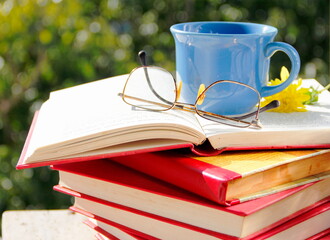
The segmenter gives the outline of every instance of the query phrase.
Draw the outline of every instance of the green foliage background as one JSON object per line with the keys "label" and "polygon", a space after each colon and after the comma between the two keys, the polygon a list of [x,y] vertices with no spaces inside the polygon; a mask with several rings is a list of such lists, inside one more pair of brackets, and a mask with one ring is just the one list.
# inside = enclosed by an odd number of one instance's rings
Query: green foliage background
{"label": "green foliage background", "polygon": [[[316,78],[324,85],[329,82],[329,0],[275,0],[271,1],[261,0],[179,0],[91,0],[87,1],[77,0],[7,0],[0,2],[0,170],[0,212],[11,209],[29,209],[68,208],[71,199],[53,191],[52,186],[57,183],[57,174],[46,167],[16,171],[15,168],[34,112],[47,97],[50,91],[111,76],[127,73],[137,65],[136,53],[143,48],[150,54],[150,63],[164,67],[171,71],[175,69],[175,57],[174,42],[168,28],[177,22],[196,21],[245,21],[269,24],[279,28],[279,33],[276,40],[288,42],[296,48],[300,54],[302,62],[300,77],[307,78]],[[272,60],[272,76],[278,77],[281,65],[289,66],[287,57],[278,53]]]}

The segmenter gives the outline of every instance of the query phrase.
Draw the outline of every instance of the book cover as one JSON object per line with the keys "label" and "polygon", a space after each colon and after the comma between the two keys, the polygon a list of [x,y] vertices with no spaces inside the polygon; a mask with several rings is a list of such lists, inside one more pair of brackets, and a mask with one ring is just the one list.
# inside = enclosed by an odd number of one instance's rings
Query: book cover
{"label": "book cover", "polygon": [[[242,239],[247,240],[251,240],[274,239],[297,240],[301,239],[302,240],[306,239],[311,240],[319,240],[324,239],[330,232],[329,224],[330,220],[330,203],[328,202],[312,209],[270,230],[262,233],[249,236]],[[118,227],[114,227],[111,225],[104,222],[93,219],[89,219],[86,223],[87,224],[96,231],[102,233],[106,236],[107,233],[111,232],[115,229],[124,233],[124,234],[128,234],[128,233]],[[126,238],[123,237],[119,239],[139,239],[138,236],[131,234]]]}
{"label": "book cover", "polygon": [[107,224],[98,221],[92,218],[87,219],[89,220],[84,221],[85,224],[96,232],[100,234],[101,236],[99,237],[106,237],[107,239],[116,240],[139,240],[150,239],[153,237],[149,236],[147,237],[149,238],[145,238],[135,235],[134,234],[123,230],[117,226],[117,227]]}
{"label": "book cover", "polygon": [[[80,197],[85,196],[91,198],[99,199],[157,216],[170,219],[201,228],[217,232],[224,232],[229,235],[240,236],[245,236],[270,226],[298,212],[306,210],[309,206],[321,201],[326,201],[330,194],[329,184],[330,178],[314,183],[307,184],[243,203],[227,207],[222,206],[218,204],[162,181],[107,160],[99,160],[91,162],[84,162],[77,164],[66,164],[53,166],[53,170],[58,170],[60,174],[60,185],[53,188],[64,193]],[[292,206],[289,208],[283,208],[283,206]]]}
{"label": "book cover", "polygon": [[[295,214],[292,218],[282,221],[283,226],[271,232],[272,228],[265,229],[265,231],[259,231],[246,236],[241,236],[239,237],[216,232],[201,228],[196,227],[179,222],[146,213],[97,199],[84,196],[75,197],[75,204],[69,209],[108,224],[112,225],[116,224],[119,228],[123,228],[127,230],[132,229],[136,235],[146,234],[154,237],[158,239],[223,239],[231,240],[238,239],[256,239],[263,234],[265,234],[267,238],[281,233],[283,235],[289,234],[296,230],[297,232],[302,227],[300,223],[306,224],[305,221],[308,223],[310,228],[306,236],[310,236],[327,227],[326,223],[329,218],[329,202],[325,203],[328,206],[320,205],[311,207],[307,213],[308,217],[300,218],[301,214]],[[321,209],[311,214],[310,213],[314,208]],[[298,223],[297,227],[293,228],[294,222]],[[311,217],[312,221],[307,221]],[[294,221],[292,224],[289,220]],[[263,239],[261,236],[259,239]]]}
{"label": "book cover", "polygon": [[[131,154],[177,148],[191,148],[194,153],[205,155],[215,155],[227,150],[287,148],[323,148],[330,147],[330,121],[328,117],[330,113],[329,105],[330,93],[325,91],[320,95],[318,104],[308,107],[308,112],[287,114],[281,113],[262,113],[261,119],[264,123],[264,128],[259,130],[236,128],[202,119],[193,113],[173,109],[165,112],[143,111],[136,109],[126,103],[117,95],[122,91],[127,75],[122,75],[52,92],[49,99],[42,105],[35,117],[26,140],[17,168],[36,167],[59,163],[88,160]],[[306,83],[320,87],[316,80]]]}
{"label": "book cover", "polygon": [[217,156],[205,157],[199,157],[192,154],[175,151],[167,151],[151,153],[138,154],[130,156],[116,157],[110,159],[114,161],[187,190],[224,205],[230,205],[235,204],[256,198],[309,182],[319,180],[318,174],[330,171],[330,166],[329,162],[330,154],[330,149],[322,150],[310,149],[308,150],[279,150],[257,151],[245,151],[225,152]]}

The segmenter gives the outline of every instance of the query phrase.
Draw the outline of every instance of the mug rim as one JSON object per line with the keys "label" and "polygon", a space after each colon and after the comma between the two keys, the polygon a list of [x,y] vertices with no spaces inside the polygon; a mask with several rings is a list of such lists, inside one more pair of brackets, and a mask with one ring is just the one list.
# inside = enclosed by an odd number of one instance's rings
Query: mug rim
{"label": "mug rim", "polygon": [[[279,31],[276,27],[269,25],[256,23],[246,22],[240,22],[220,21],[198,21],[196,22],[187,22],[179,23],[175,24],[170,27],[170,31],[174,33],[178,33],[195,35],[214,36],[236,36],[240,35],[245,36],[258,36],[268,34],[275,34]],[[185,25],[197,25],[200,24],[207,24],[228,25],[235,25],[254,26],[266,28],[267,29],[263,32],[245,33],[213,33],[197,32],[189,31],[178,29],[178,27]]]}

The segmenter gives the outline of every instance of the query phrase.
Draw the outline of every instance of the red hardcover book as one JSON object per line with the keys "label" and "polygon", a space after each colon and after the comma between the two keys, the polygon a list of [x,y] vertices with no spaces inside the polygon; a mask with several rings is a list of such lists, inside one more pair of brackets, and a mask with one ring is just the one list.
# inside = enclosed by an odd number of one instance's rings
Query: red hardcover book
{"label": "red hardcover book", "polygon": [[[176,222],[215,232],[222,233],[238,237],[243,237],[254,233],[280,223],[298,212],[302,212],[307,210],[309,206],[326,199],[330,197],[330,188],[329,190],[330,177],[321,181],[304,185],[298,187],[229,207],[225,207],[167,183],[108,160],[98,160],[91,162],[84,162],[77,164],[73,163],[53,166],[53,169],[58,170],[60,174],[60,185],[53,189],[72,195],[87,198],[99,199],[137,211],[142,212],[161,218],[171,219]],[[283,206],[290,206],[290,208],[283,208]]]}
{"label": "red hardcover book", "polygon": [[[109,240],[109,238],[105,237],[105,236],[99,233],[98,232],[95,236],[96,239],[99,240]],[[112,240],[116,240],[116,238],[110,238]]]}
{"label": "red hardcover book", "polygon": [[[309,228],[306,232],[307,237],[315,234],[327,228],[330,215],[330,206],[329,201],[321,205],[310,207],[307,212],[293,215],[292,218],[283,220],[279,226],[275,229],[269,228],[267,230],[256,232],[250,235],[242,237],[233,236],[200,228],[170,219],[150,214],[102,200],[87,196],[75,196],[75,205],[69,208],[74,211],[108,224],[117,226],[131,232],[136,235],[145,237],[152,236],[157,239],[199,239],[203,240],[224,239],[230,240],[239,239],[265,239],[277,234],[289,235],[296,231],[300,231],[302,227],[306,227],[304,220],[309,224]],[[314,207],[318,210],[313,211]],[[311,218],[313,219],[307,222]]]}
{"label": "red hardcover book", "polygon": [[[325,239],[330,232],[329,224],[330,220],[330,204],[329,202],[313,208],[309,211],[298,216],[266,232],[244,238],[245,239],[252,239],[256,240],[269,239],[284,239],[288,240],[291,239],[296,240],[300,239],[317,240]],[[120,230],[118,226],[116,228],[112,226],[110,221],[105,220],[108,224],[104,222],[91,219],[88,223],[89,226],[99,232],[105,235],[114,228]],[[130,238],[119,238],[122,239],[138,239],[137,235],[129,234]],[[123,229],[121,231],[127,234]],[[226,240],[226,237],[221,238]]]}
{"label": "red hardcover book", "polygon": [[[309,106],[307,112],[287,115],[283,113],[262,113],[261,119],[264,126],[261,130],[236,128],[199,118],[197,114],[173,109],[165,112],[146,111],[137,109],[125,103],[118,94],[122,92],[127,75],[122,75],[85,84],[53,92],[35,116],[25,143],[17,168],[35,167],[70,162],[92,160],[115,156],[130,155],[143,152],[152,152],[168,149],[189,148],[195,153],[203,155],[216,155],[227,150],[258,149],[315,148],[330,148],[330,121],[327,116],[330,112],[329,104],[330,98],[330,92],[324,91],[320,94],[318,105]],[[316,80],[305,83],[309,86],[313,85],[320,87]]]}
{"label": "red hardcover book", "polygon": [[262,234],[255,239],[305,239],[310,237],[314,237],[314,239],[319,239],[324,237],[325,233],[329,232],[330,222],[330,201],[319,206],[314,208],[309,211],[298,216],[284,223],[277,227],[272,229],[269,231]]}
{"label": "red hardcover book", "polygon": [[316,234],[311,237],[310,237],[307,239],[305,240],[329,240],[330,238],[330,227],[325,230]]}
{"label": "red hardcover book", "polygon": [[[133,234],[129,232],[123,230],[117,226],[116,227],[108,224],[104,224],[103,222],[99,222],[96,220],[92,218],[91,218],[83,222],[86,224],[86,225],[95,231],[100,234],[100,240],[110,239],[113,240],[123,240],[127,239],[132,240],[143,240],[147,239]],[[148,236],[148,239],[152,238],[151,236]]]}
{"label": "red hardcover book", "polygon": [[116,157],[110,159],[119,163],[187,190],[224,205],[231,205],[274,193],[274,192],[304,184],[307,182],[316,181],[323,177],[328,177],[330,173],[330,166],[329,162],[330,154],[330,149],[325,150],[296,150],[246,151],[226,152],[217,156],[205,157],[201,157],[191,154],[180,153],[177,151],[167,151],[151,153],[138,154],[130,156]]}

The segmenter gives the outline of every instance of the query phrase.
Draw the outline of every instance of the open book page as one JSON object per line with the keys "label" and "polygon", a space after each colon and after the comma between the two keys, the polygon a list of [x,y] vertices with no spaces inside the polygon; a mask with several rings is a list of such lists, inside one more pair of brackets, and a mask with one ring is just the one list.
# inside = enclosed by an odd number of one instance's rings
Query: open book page
{"label": "open book page", "polygon": [[[306,106],[307,112],[280,113],[274,112],[265,112],[260,114],[260,120],[264,128],[258,130],[246,128],[237,128],[215,123],[201,118],[198,118],[204,130],[205,135],[210,141],[212,146],[217,149],[228,147],[278,146],[300,146],[307,145],[330,144],[330,93],[327,91],[323,91],[319,97],[318,103]],[[319,91],[323,88],[316,80],[304,80],[303,85],[305,87],[315,86]]]}
{"label": "open book page", "polygon": [[198,144],[202,142],[205,137],[201,128],[194,114],[182,111],[173,110],[164,112],[156,112],[143,110],[135,108],[125,103],[118,94],[122,91],[127,75],[97,81],[58,91],[51,93],[49,100],[44,103],[40,110],[36,125],[32,136],[27,154],[29,158],[33,153],[35,157],[44,158],[50,157],[55,158],[60,158],[69,155],[93,150],[97,148],[104,148],[113,145],[148,139],[176,139],[182,143],[182,141]]}
{"label": "open book page", "polygon": [[[123,153],[133,151],[147,150],[152,149],[162,149],[167,150],[170,146],[170,149],[182,148],[182,145],[186,145],[187,143],[188,142],[174,139],[151,139],[149,140],[142,140],[131,142],[115,145],[109,146],[107,147],[94,149],[89,151],[79,152],[75,154],[70,154],[70,158],[77,158],[89,156],[99,156],[106,155],[110,153],[114,154],[119,153]],[[48,160],[54,160],[58,159],[51,156],[48,156]]]}

